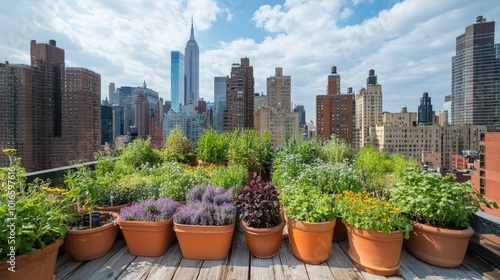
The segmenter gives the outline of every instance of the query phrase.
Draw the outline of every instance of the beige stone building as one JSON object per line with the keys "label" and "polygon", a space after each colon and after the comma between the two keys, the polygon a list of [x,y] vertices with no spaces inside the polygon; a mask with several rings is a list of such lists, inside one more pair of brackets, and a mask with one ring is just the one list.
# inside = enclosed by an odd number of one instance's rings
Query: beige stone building
{"label": "beige stone building", "polygon": [[256,130],[268,130],[271,134],[273,147],[278,147],[286,137],[299,137],[299,123],[298,112],[291,112],[291,76],[284,76],[283,71],[281,67],[275,67],[275,76],[267,77],[267,94],[265,99],[266,105],[261,105],[261,108],[257,109],[256,116]]}
{"label": "beige stone building", "polygon": [[465,150],[479,150],[479,138],[480,134],[486,132],[486,126],[423,126],[407,127],[384,124],[369,128],[372,136],[371,144],[383,151],[400,153],[407,158],[413,158],[418,161],[421,165],[426,165],[430,168],[435,169],[439,167],[447,168],[451,167],[452,154],[460,154]]}
{"label": "beige stone building", "polygon": [[416,126],[418,121],[416,112],[409,112],[407,111],[407,107],[403,106],[400,113],[389,113],[387,112],[383,113],[383,123],[385,124],[397,126],[402,127],[409,127]]}
{"label": "beige stone building", "polygon": [[369,72],[369,76],[366,81],[366,87],[357,92],[355,98],[355,126],[356,134],[355,147],[359,149],[372,141],[370,138],[370,128],[382,122],[383,118],[382,105],[382,86],[377,81],[377,77],[374,70],[372,68]]}

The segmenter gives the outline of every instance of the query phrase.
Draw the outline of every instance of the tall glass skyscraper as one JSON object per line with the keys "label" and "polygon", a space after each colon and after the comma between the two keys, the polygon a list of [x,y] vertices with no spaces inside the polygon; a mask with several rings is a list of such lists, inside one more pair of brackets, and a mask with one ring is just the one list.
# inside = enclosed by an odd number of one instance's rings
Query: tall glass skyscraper
{"label": "tall glass skyscraper", "polygon": [[466,124],[475,125],[485,125],[488,131],[500,131],[500,119],[499,48],[499,44],[494,44],[495,30],[495,21],[486,22],[485,18],[478,16],[475,23],[466,27],[464,33],[456,38],[456,54],[452,59],[452,106],[451,111],[452,121],[454,125]]}
{"label": "tall glass skyscraper", "polygon": [[184,104],[198,104],[199,96],[199,49],[197,44],[194,38],[194,30],[193,23],[192,21],[191,29],[190,38],[186,44],[185,51],[185,75],[186,79]]}
{"label": "tall glass skyscraper", "polygon": [[420,99],[420,104],[418,107],[418,124],[424,124],[433,123],[433,115],[434,115],[431,102],[431,98],[429,97],[427,92],[424,92],[422,97]]}
{"label": "tall glass skyscraper", "polygon": [[179,105],[183,105],[187,103],[185,103],[185,89],[184,60],[184,56],[181,52],[177,51],[172,51],[171,54],[171,102],[171,107],[175,112],[179,112]]}

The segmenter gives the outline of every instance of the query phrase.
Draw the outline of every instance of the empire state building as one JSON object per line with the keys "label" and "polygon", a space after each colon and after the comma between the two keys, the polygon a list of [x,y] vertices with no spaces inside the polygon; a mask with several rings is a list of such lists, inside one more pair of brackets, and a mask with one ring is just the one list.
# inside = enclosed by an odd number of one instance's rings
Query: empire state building
{"label": "empire state building", "polygon": [[194,32],[193,21],[192,21],[190,37],[186,44],[185,53],[185,96],[184,105],[193,104],[197,107],[199,96],[199,49],[197,43],[194,38]]}

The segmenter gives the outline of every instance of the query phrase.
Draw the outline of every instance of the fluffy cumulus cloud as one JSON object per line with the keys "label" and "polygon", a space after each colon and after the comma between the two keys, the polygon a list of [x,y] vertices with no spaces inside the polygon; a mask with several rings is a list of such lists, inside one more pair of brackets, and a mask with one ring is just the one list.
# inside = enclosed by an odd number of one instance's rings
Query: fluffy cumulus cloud
{"label": "fluffy cumulus cloud", "polygon": [[[89,0],[47,1],[18,1],[10,3],[6,11],[0,13],[0,32],[6,36],[0,43],[0,59],[29,64],[29,39],[45,42],[53,38],[66,52],[67,65],[85,67],[102,74],[103,98],[107,95],[107,86],[111,81],[120,85],[140,85],[144,79],[166,99],[170,99],[170,51],[183,50],[188,39],[192,17],[195,25],[196,38],[200,47],[200,96],[213,101],[213,76],[228,76],[232,64],[247,56],[254,67],[256,91],[265,93],[266,78],[274,74],[274,67],[283,67],[284,75],[292,75],[292,102],[306,105],[307,120],[315,120],[315,95],[324,94],[331,66],[336,65],[341,78],[341,91],[345,93],[348,86],[356,91],[364,86],[369,69],[374,69],[383,88],[385,110],[394,112],[404,105],[415,112],[422,92],[429,92],[436,110],[440,109],[445,96],[451,92],[451,59],[454,54],[455,38],[464,32],[465,26],[473,23],[477,15],[483,15],[489,20],[500,13],[500,6],[490,0],[470,1],[465,0],[449,1],[423,0],[386,1],[358,0],[294,0],[274,1],[261,4],[239,0],[175,0],[146,2],[138,0],[109,1]],[[218,39],[231,31],[230,26],[247,23],[235,36]]]}

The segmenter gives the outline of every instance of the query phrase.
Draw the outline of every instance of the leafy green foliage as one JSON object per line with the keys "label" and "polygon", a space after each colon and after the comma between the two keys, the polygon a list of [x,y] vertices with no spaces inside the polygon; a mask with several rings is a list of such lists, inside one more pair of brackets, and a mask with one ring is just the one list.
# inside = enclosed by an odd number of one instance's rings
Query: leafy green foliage
{"label": "leafy green foliage", "polygon": [[461,229],[466,228],[469,224],[469,217],[481,209],[481,204],[489,208],[493,207],[498,208],[497,203],[486,199],[471,186],[470,182],[458,183],[453,176],[449,175],[443,176],[439,173],[429,171],[425,171],[414,167],[407,167],[400,175],[394,185],[390,190],[390,202],[398,206],[414,220],[438,227],[457,229]]}
{"label": "leafy green foliage", "polygon": [[[0,204],[0,260],[5,260],[12,251],[17,255],[29,253],[42,248],[63,236],[67,232],[66,223],[72,221],[72,210],[69,202],[64,195],[65,190],[58,188],[49,188],[50,181],[44,181],[37,178],[32,183],[26,184],[24,176],[26,172],[20,164],[19,160],[15,158],[15,149],[5,149],[10,159],[11,165],[7,168],[0,168],[0,181],[1,185]],[[11,246],[15,248],[11,251]]]}
{"label": "leafy green foliage", "polygon": [[355,151],[351,145],[347,143],[343,140],[340,140],[336,138],[332,138],[331,140],[327,141],[323,144],[319,150],[319,157],[325,162],[329,163],[334,164],[346,161],[350,162],[354,161],[356,155]]}
{"label": "leafy green foliage", "polygon": [[361,148],[358,153],[355,164],[356,168],[365,176],[364,180],[366,183],[366,189],[377,196],[387,196],[386,190],[393,185],[398,175],[405,166],[418,166],[417,162],[413,160],[406,160],[399,154],[390,154],[381,151],[369,145]]}
{"label": "leafy green foliage", "polygon": [[201,184],[209,184],[209,179],[205,173],[198,172],[197,169],[186,165],[175,162],[166,162],[157,168],[155,172],[161,179],[155,179],[159,184],[159,193],[160,197],[169,197],[176,201],[186,201],[186,196],[188,192],[193,186]]}
{"label": "leafy green foliage", "polygon": [[78,212],[87,212],[91,210],[95,207],[96,199],[96,193],[99,186],[97,178],[94,172],[92,172],[87,166],[81,165],[75,170],[69,170],[64,176],[64,183],[68,191],[68,196],[76,208]]}
{"label": "leafy green foliage", "polygon": [[207,162],[216,164],[220,164],[225,161],[227,161],[227,152],[229,145],[229,140],[227,134],[223,133],[219,133],[215,130],[211,129],[206,129],[203,134],[198,141],[198,159]]}
{"label": "leafy green foliage", "polygon": [[191,140],[189,140],[179,126],[176,127],[168,133],[165,145],[161,152],[161,157],[164,162],[173,161],[183,163],[189,163],[189,157],[187,156],[194,154],[195,149],[194,144]]}
{"label": "leafy green foliage", "polygon": [[[159,152],[150,146],[151,139],[144,140],[140,138],[136,138],[133,142],[130,143],[124,148],[121,156],[117,163],[117,165],[127,169],[131,169],[133,170],[142,166],[145,164],[152,165],[156,165],[159,161]],[[130,173],[131,171],[128,172],[124,170],[126,173]]]}
{"label": "leafy green foliage", "polygon": [[280,201],[282,202],[286,215],[291,218],[297,220],[311,222],[324,222],[333,220],[337,216],[337,212],[333,202],[333,198],[330,195],[323,193],[311,185],[295,185],[287,187],[285,190],[281,190],[280,197]]}
{"label": "leafy green foliage", "polygon": [[248,177],[248,173],[247,169],[243,165],[237,164],[231,164],[228,166],[221,166],[217,167],[214,171],[210,173],[209,178],[210,176],[209,184],[218,187],[224,187],[226,190],[233,186],[235,193],[238,193],[240,189],[244,186]]}
{"label": "leafy green foliage", "polygon": [[229,136],[228,157],[230,163],[237,163],[247,167],[247,171],[256,170],[263,170],[266,164],[270,159],[272,155],[271,138],[271,134],[267,131],[257,131],[248,129],[240,130],[236,130]]}

